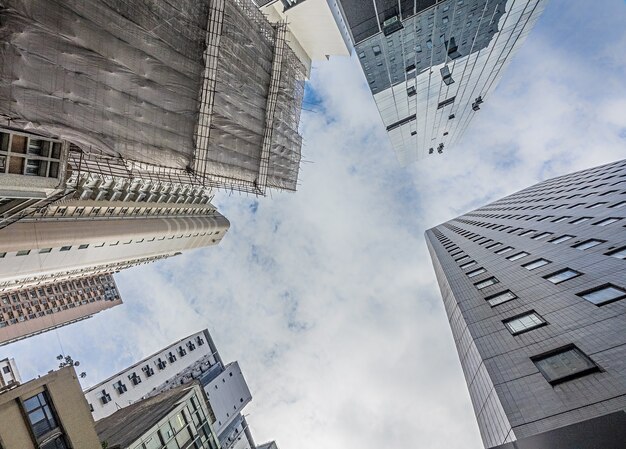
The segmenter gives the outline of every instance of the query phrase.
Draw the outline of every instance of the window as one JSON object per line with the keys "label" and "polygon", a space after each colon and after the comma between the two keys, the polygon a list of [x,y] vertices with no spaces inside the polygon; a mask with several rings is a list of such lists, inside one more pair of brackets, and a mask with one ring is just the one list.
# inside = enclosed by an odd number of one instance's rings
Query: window
{"label": "window", "polygon": [[577,295],[594,304],[600,306],[608,303],[626,298],[626,290],[611,284],[606,284],[606,285],[577,294]]}
{"label": "window", "polygon": [[502,248],[494,253],[500,255],[503,254],[504,254],[514,249],[513,247],[509,246]]}
{"label": "window", "polygon": [[616,209],[621,208],[625,206],[626,206],[626,201],[622,201],[612,206],[609,207],[612,208]]}
{"label": "window", "polygon": [[562,216],[564,217],[560,217],[552,221],[554,223],[558,223],[566,220],[571,218],[571,216]]}
{"label": "window", "polygon": [[499,305],[517,298],[515,294],[508,290],[507,291],[501,292],[497,294],[490,296],[486,298],[487,302],[493,307]]}
{"label": "window", "polygon": [[43,248],[39,250],[40,255],[41,254],[50,253],[52,250],[52,248]]}
{"label": "window", "polygon": [[550,236],[554,234],[550,232],[543,232],[532,237],[532,239],[536,240],[540,240]]}
{"label": "window", "polygon": [[573,221],[569,223],[573,224],[580,224],[591,219],[593,217],[581,217],[576,219]]}
{"label": "window", "polygon": [[590,209],[596,208],[601,206],[607,204],[606,202],[597,202],[599,203],[595,203],[587,207]]}
{"label": "window", "polygon": [[60,249],[60,251],[69,251],[71,248],[71,246],[62,246]]}
{"label": "window", "polygon": [[482,268],[477,268],[479,269],[476,269],[467,273],[467,276],[471,278],[483,273],[486,272],[486,269]]}
{"label": "window", "polygon": [[42,392],[27,399],[22,403],[25,411],[28,416],[33,433],[37,439],[38,439],[58,427],[56,422],[48,396],[46,392]]}
{"label": "window", "polygon": [[476,265],[476,262],[474,261],[470,261],[461,265],[460,268],[463,269],[468,268],[474,265]]}
{"label": "window", "polygon": [[573,248],[575,248],[581,250],[585,250],[591,248],[592,248],[605,242],[606,241],[594,239],[589,239],[573,246]]}
{"label": "window", "polygon": [[459,258],[455,259],[456,262],[460,262],[464,260],[469,258],[469,256],[465,255]]}
{"label": "window", "polygon": [[577,271],[567,268],[562,270],[561,270],[550,275],[543,277],[547,280],[555,284],[558,284],[576,277],[577,277],[583,274]]}
{"label": "window", "polygon": [[626,260],[626,247],[623,247],[616,250],[606,253],[606,255],[620,259],[625,260]]}
{"label": "window", "polygon": [[582,376],[599,370],[598,366],[573,344],[550,352],[546,354],[530,358],[541,373],[550,384],[556,384]]}
{"label": "window", "polygon": [[499,282],[494,276],[483,281],[474,284],[478,290],[480,290],[492,285],[499,283]]}
{"label": "window", "polygon": [[19,256],[24,256],[29,254],[30,252],[30,250],[21,250],[17,251],[16,255]]}
{"label": "window", "polygon": [[531,311],[503,321],[505,325],[511,333],[513,335],[517,335],[537,328],[546,325],[547,323],[541,316],[534,311]]}
{"label": "window", "polygon": [[529,253],[525,252],[522,251],[507,258],[508,260],[513,261],[518,260],[529,255]]}
{"label": "window", "polygon": [[550,263],[548,260],[541,258],[521,266],[523,267],[530,271],[535,269],[546,265]]}
{"label": "window", "polygon": [[85,249],[89,247],[89,244],[83,244],[79,245],[78,249]]}
{"label": "window", "polygon": [[595,223],[593,223],[594,225],[601,226],[606,226],[621,220],[621,218],[610,217]]}
{"label": "window", "polygon": [[522,236],[526,236],[531,234],[537,231],[533,230],[527,230],[523,232],[519,235]]}
{"label": "window", "polygon": [[571,235],[564,235],[551,240],[549,241],[554,244],[558,244],[573,238],[575,237]]}

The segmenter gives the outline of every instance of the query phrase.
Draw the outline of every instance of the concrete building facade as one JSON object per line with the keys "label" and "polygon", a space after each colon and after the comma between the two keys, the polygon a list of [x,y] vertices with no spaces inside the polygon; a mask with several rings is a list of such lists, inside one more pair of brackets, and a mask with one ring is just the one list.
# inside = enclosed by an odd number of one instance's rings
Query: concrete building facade
{"label": "concrete building facade", "polygon": [[21,383],[21,378],[14,359],[12,358],[6,358],[0,361],[0,392],[7,389],[15,387]]}
{"label": "concrete building facade", "polygon": [[495,446],[529,448],[548,447],[621,448],[626,440],[626,272],[626,160],[541,182],[426,231],[426,239],[485,448]]}
{"label": "concrete building facade", "polygon": [[49,449],[82,448],[96,449],[101,447],[95,428],[95,423],[89,411],[87,403],[82,393],[78,379],[73,367],[66,367],[20,385],[7,391],[0,393],[0,447],[8,449]]}
{"label": "concrete building facade", "polygon": [[523,42],[545,7],[546,0],[420,0],[416,1],[376,0],[340,0],[358,58],[398,159],[404,165],[426,157],[433,157],[456,145],[483,103],[488,100],[514,54]]}

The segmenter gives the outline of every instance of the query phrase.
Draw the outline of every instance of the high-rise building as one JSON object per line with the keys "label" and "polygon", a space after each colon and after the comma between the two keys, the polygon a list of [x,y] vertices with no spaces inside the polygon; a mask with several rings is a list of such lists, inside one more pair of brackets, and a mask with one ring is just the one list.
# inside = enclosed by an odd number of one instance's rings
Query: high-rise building
{"label": "high-rise building", "polygon": [[7,389],[13,388],[21,383],[21,378],[14,359],[12,358],[6,358],[1,360],[0,361],[0,392]]}
{"label": "high-rise building", "polygon": [[39,284],[30,288],[24,288],[0,293],[0,346],[86,319],[97,313],[122,304],[122,300],[112,275],[108,274],[101,274],[75,278],[70,280]]}
{"label": "high-rise building", "polygon": [[91,387],[84,392],[95,420],[99,421],[111,415],[121,408],[125,408],[138,401],[188,383],[198,381],[206,394],[211,410],[211,424],[223,449],[255,449],[255,444],[246,420],[242,414],[243,408],[253,399],[238,363],[224,363],[208,331],[204,330],[179,340]]}
{"label": "high-rise building", "polygon": [[[626,223],[626,160],[609,164],[544,181],[428,230],[426,239],[478,423],[485,447],[522,448],[623,448],[626,441]],[[504,444],[517,440],[516,446]]]}
{"label": "high-rise building", "polygon": [[97,449],[102,447],[96,433],[94,420],[90,414],[74,368],[70,366],[55,371],[0,393],[0,447],[8,449],[57,449],[72,448]]}
{"label": "high-rise building", "polygon": [[404,165],[427,156],[442,153],[456,144],[483,103],[488,102],[490,93],[496,86],[512,56],[523,42],[545,7],[545,0],[345,0],[340,0],[357,55],[387,131],[398,160]]}
{"label": "high-rise building", "polygon": [[134,403],[96,422],[96,431],[104,447],[115,449],[220,449],[211,424],[211,411],[203,390],[198,383],[194,382],[174,388],[168,391]]}

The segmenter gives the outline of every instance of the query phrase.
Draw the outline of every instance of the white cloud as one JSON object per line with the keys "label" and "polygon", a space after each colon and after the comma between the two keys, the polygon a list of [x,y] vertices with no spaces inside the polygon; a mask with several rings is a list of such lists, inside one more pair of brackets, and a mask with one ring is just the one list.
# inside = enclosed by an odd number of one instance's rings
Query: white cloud
{"label": "white cloud", "polygon": [[[318,66],[311,83],[324,103],[304,116],[305,158],[297,194],[274,193],[271,198],[257,199],[219,194],[217,203],[233,227],[221,245],[121,273],[117,278],[126,304],[78,324],[0,349],[0,356],[14,355],[26,378],[53,368],[60,347],[81,361],[91,384],[178,338],[208,326],[225,360],[239,360],[255,397],[246,412],[257,440],[277,439],[282,449],[417,447],[456,449],[482,446],[423,237],[424,230],[478,206],[546,178],[625,157],[626,140],[618,135],[626,126],[623,60],[608,58],[612,44],[625,40],[623,4],[613,0],[602,8],[590,8],[586,2],[556,1],[551,2],[536,28],[458,146],[406,170],[398,167],[356,61],[338,59]],[[599,23],[619,35],[608,42],[594,38]],[[585,38],[596,43],[598,57],[586,53]],[[576,25],[575,37],[568,31]]]}

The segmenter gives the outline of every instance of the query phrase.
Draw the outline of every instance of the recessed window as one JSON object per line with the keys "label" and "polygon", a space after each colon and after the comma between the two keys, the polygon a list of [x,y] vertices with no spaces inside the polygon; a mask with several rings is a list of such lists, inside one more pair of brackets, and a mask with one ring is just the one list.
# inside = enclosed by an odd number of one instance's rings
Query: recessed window
{"label": "recessed window", "polygon": [[500,242],[496,242],[494,243],[493,243],[487,246],[486,248],[489,249],[495,248],[497,246],[502,244]]}
{"label": "recessed window", "polygon": [[470,261],[460,265],[461,270],[462,269],[468,268],[470,267],[477,264],[475,261]]}
{"label": "recessed window", "polygon": [[612,206],[609,207],[612,208],[616,209],[621,208],[625,206],[626,206],[626,201],[622,201]]}
{"label": "recessed window", "polygon": [[83,244],[79,245],[78,249],[85,249],[89,247],[89,244]]}
{"label": "recessed window", "polygon": [[454,260],[457,262],[457,263],[462,261],[466,259],[469,259],[469,256],[465,255],[457,259]]}
{"label": "recessed window", "polygon": [[[53,408],[48,396],[47,392],[42,392],[34,396],[27,399],[23,402],[24,410],[28,416],[33,434],[34,434],[35,438],[40,438],[57,428],[58,428],[52,409]],[[62,446],[51,446],[54,447],[64,447]]]}
{"label": "recessed window", "polygon": [[571,218],[571,216],[562,216],[564,217],[560,217],[552,221],[554,223],[558,223],[566,220]]}
{"label": "recessed window", "polygon": [[16,255],[19,256],[24,256],[29,254],[30,252],[30,250],[21,250],[17,251]]}
{"label": "recessed window", "polygon": [[555,284],[558,284],[579,276],[583,274],[577,271],[567,268],[550,275],[543,277],[547,280]]}
{"label": "recessed window", "polygon": [[610,217],[595,223],[593,223],[594,225],[601,226],[606,226],[621,220],[621,218]]}
{"label": "recessed window", "polygon": [[575,248],[580,250],[584,250],[592,248],[599,245],[603,243],[605,243],[605,241],[596,239],[589,239],[573,246],[573,248]]}
{"label": "recessed window", "polygon": [[476,288],[480,290],[492,285],[499,283],[499,282],[494,276],[483,281],[479,282],[475,284]]}
{"label": "recessed window", "polygon": [[40,255],[41,254],[50,253],[52,250],[52,248],[43,248],[39,250]]}
{"label": "recessed window", "polygon": [[69,251],[71,248],[71,246],[62,246],[60,249],[60,251]]}
{"label": "recessed window", "polygon": [[504,254],[514,249],[513,247],[509,246],[502,248],[494,253],[500,255],[503,254]]}
{"label": "recessed window", "polygon": [[580,224],[591,219],[593,217],[581,217],[576,219],[573,221],[569,223],[573,224]]}
{"label": "recessed window", "polygon": [[606,255],[620,259],[625,260],[626,260],[626,247],[623,247],[616,250],[606,253]]}
{"label": "recessed window", "polygon": [[570,235],[564,235],[551,240],[549,241],[554,244],[558,244],[574,238],[574,236]]}
{"label": "recessed window", "polygon": [[569,345],[546,354],[530,358],[534,363],[546,380],[553,385],[585,375],[600,370],[594,362],[575,346]]}
{"label": "recessed window", "polygon": [[626,298],[626,290],[611,284],[609,284],[578,294],[577,295],[590,302],[598,306]]}
{"label": "recessed window", "polygon": [[478,269],[468,272],[467,275],[469,278],[474,277],[486,272],[486,269],[484,268],[478,268]]}
{"label": "recessed window", "polygon": [[548,323],[538,314],[534,310],[503,321],[505,325],[511,333],[513,335],[517,335],[543,326]]}
{"label": "recessed window", "polygon": [[513,261],[520,259],[529,255],[529,253],[525,252],[522,251],[507,258],[508,260]]}
{"label": "recessed window", "polygon": [[599,203],[595,203],[587,207],[590,209],[591,209],[603,206],[603,205],[608,204],[605,202],[597,202]]}
{"label": "recessed window", "polygon": [[527,230],[523,232],[519,235],[522,236],[526,236],[531,234],[537,231],[533,230]]}
{"label": "recessed window", "polygon": [[507,291],[501,292],[497,294],[485,298],[488,303],[493,307],[512,300],[518,297],[515,294],[508,290]]}
{"label": "recessed window", "polygon": [[540,240],[548,237],[554,234],[550,232],[543,232],[532,237],[532,239],[536,240]]}
{"label": "recessed window", "polygon": [[551,262],[547,260],[542,258],[523,265],[521,266],[523,267],[530,271],[546,265],[550,263]]}

